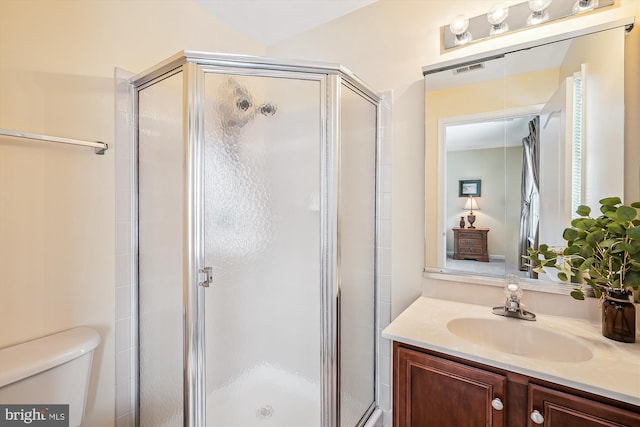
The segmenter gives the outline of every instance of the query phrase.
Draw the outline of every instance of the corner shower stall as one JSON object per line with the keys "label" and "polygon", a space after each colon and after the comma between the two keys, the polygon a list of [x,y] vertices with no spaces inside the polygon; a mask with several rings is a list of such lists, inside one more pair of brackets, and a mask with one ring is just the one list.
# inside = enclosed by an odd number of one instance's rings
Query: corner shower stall
{"label": "corner shower stall", "polygon": [[139,426],[362,426],[376,406],[376,199],[380,97],[344,67],[329,64],[185,51],[132,78],[136,187],[134,204],[137,208],[137,330],[138,346],[137,421]]}

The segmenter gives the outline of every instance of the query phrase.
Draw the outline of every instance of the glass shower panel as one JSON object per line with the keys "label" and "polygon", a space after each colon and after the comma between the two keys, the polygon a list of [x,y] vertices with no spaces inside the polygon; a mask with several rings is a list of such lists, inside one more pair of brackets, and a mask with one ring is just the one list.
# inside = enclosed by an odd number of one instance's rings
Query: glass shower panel
{"label": "glass shower panel", "polygon": [[340,107],[340,197],[339,201],[340,275],[340,426],[355,427],[373,404],[375,397],[375,245],[376,139],[377,109],[375,105],[345,85],[341,87]]}
{"label": "glass shower panel", "polygon": [[205,186],[205,265],[213,267],[213,284],[205,292],[205,306],[207,426],[320,426],[321,373],[320,276],[320,223],[321,81],[315,80],[222,74],[207,72],[204,79]]}
{"label": "glass shower panel", "polygon": [[185,159],[183,140],[183,82],[182,73],[178,73],[139,91],[138,179],[139,239],[139,339],[140,374],[139,385],[141,426],[181,426],[183,422],[183,248],[184,165]]}

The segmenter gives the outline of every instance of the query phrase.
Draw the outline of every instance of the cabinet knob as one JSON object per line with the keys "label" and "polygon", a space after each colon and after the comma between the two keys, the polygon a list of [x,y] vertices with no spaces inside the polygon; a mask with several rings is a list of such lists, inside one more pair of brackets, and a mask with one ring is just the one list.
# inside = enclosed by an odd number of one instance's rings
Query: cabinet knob
{"label": "cabinet knob", "polygon": [[544,418],[542,414],[537,410],[533,410],[533,411],[530,415],[531,420],[536,424],[543,424],[544,422]]}
{"label": "cabinet knob", "polygon": [[504,409],[504,405],[500,398],[494,398],[491,403],[492,408],[498,411],[502,411]]}

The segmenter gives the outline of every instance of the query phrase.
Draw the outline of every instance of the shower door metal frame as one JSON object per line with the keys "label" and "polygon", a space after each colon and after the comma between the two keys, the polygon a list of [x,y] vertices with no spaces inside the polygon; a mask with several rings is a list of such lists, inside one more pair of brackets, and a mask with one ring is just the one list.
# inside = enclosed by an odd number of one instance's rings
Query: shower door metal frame
{"label": "shower door metal frame", "polygon": [[[381,161],[380,157],[381,137],[380,133],[381,115],[381,98],[373,92],[368,91],[366,87],[360,86],[361,82],[345,78],[341,75],[332,75],[330,79],[330,104],[331,112],[328,126],[334,133],[335,141],[333,145],[337,162],[335,174],[335,189],[336,213],[335,240],[338,245],[336,249],[337,270],[336,283],[336,299],[335,316],[337,329],[336,334],[336,358],[340,357],[341,327],[340,308],[341,280],[340,276],[341,266],[341,252],[339,244],[341,242],[340,229],[341,222],[339,201],[341,196],[340,191],[341,169],[340,164],[342,139],[340,134],[341,124],[341,93],[343,85],[351,91],[376,107],[376,122],[374,178],[375,193],[374,230],[373,272],[374,282],[373,290],[374,294],[374,324],[373,333],[374,337],[373,384],[373,401],[355,427],[362,427],[374,412],[378,402],[378,384],[379,372],[378,365],[379,341],[378,336],[379,318],[377,314],[378,308],[378,246],[380,231],[378,227],[378,220],[380,216],[380,202],[379,198]],[[340,412],[341,370],[339,359],[336,359],[335,368],[336,387],[334,399],[335,406],[334,417],[336,427],[340,425]]]}
{"label": "shower door metal frame", "polygon": [[[130,81],[133,88],[134,134],[135,154],[138,146],[138,91],[182,71],[184,80],[183,93],[183,141],[186,141],[185,222],[183,285],[184,372],[183,381],[184,425],[190,427],[206,426],[206,373],[204,325],[204,288],[200,286],[204,264],[204,187],[203,182],[204,164],[203,101],[204,75],[210,72],[241,75],[312,80],[320,82],[320,201],[322,214],[320,218],[321,308],[321,427],[335,427],[339,426],[339,320],[339,197],[340,120],[339,115],[340,88],[343,83],[377,106],[376,141],[376,194],[379,187],[380,108],[380,96],[346,68],[332,64],[237,55],[183,51],[152,68],[133,77]],[[372,413],[377,404],[378,355],[377,271],[374,271],[374,335],[374,400],[361,423]],[[136,383],[136,425],[140,425],[139,368]],[[374,257],[377,261],[377,242],[379,231],[375,229]],[[138,194],[135,190],[133,204],[137,216]],[[380,201],[376,199],[376,225]],[[137,170],[133,180],[137,189]],[[139,246],[135,246],[139,257]]]}

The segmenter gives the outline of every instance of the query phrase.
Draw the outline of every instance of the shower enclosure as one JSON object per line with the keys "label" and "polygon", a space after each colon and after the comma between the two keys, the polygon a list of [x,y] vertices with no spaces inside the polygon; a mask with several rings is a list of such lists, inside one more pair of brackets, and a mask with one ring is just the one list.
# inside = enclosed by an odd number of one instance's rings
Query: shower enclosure
{"label": "shower enclosure", "polygon": [[140,426],[362,426],[376,406],[376,201],[378,128],[380,103],[378,95],[343,67],[326,64],[184,51],[130,80],[132,85],[137,169],[138,284],[137,288],[138,348],[137,418]]}

